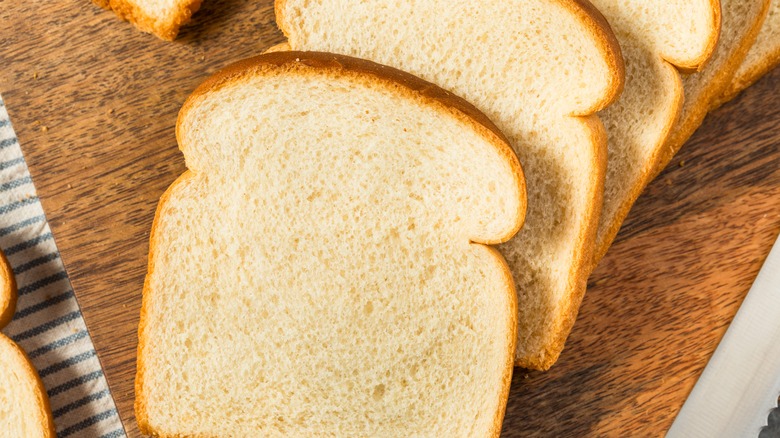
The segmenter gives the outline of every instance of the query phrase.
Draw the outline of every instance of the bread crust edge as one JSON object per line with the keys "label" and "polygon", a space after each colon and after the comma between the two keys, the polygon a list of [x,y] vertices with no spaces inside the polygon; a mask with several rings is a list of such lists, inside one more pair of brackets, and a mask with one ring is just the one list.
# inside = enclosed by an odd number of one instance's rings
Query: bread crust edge
{"label": "bread crust edge", "polygon": [[758,62],[748,66],[744,73],[734,78],[730,85],[722,95],[712,103],[710,110],[715,110],[725,103],[731,100],[747,88],[752,85],[780,64],[780,43],[767,57],[763,58]]}
{"label": "bread crust edge", "polygon": [[503,256],[495,247],[484,245],[480,245],[484,248],[494,257],[496,262],[502,266],[506,291],[509,297],[509,304],[510,308],[507,333],[509,338],[508,341],[510,347],[508,352],[502,377],[502,387],[499,393],[499,403],[495,415],[493,425],[490,431],[491,437],[498,438],[501,432],[505,415],[514,369],[514,361],[517,339],[518,317],[518,306],[516,289],[512,275],[511,270]]}
{"label": "bread crust edge", "polygon": [[770,0],[761,0],[761,8],[755,20],[745,33],[724,62],[719,71],[707,85],[696,105],[692,108],[688,117],[679,121],[663,148],[657,164],[651,173],[653,179],[658,176],[682,147],[699,127],[710,110],[730,84],[731,80],[758,36],[770,6]]}
{"label": "bread crust edge", "polygon": [[17,297],[17,287],[14,274],[9,262],[3,251],[0,251],[0,281],[2,285],[0,288],[0,329],[7,325],[12,319],[15,312]]}
{"label": "bread crust edge", "polygon": [[720,0],[709,0],[712,13],[713,25],[713,29],[707,44],[699,57],[687,63],[679,60],[663,59],[668,63],[673,65],[682,73],[688,74],[697,72],[702,70],[714,53],[720,38],[720,33],[722,25],[722,13]]}
{"label": "bread crust edge", "polygon": [[105,9],[112,10],[120,19],[132,23],[135,27],[143,32],[152,34],[163,40],[172,41],[177,37],[180,27],[190,22],[192,16],[201,6],[202,0],[192,0],[178,8],[178,10],[171,20],[164,22],[157,22],[156,18],[149,15],[139,7],[126,0],[93,0],[93,3]]}
{"label": "bread crust edge", "polygon": [[635,203],[654,177],[653,170],[658,166],[662,159],[665,145],[680,117],[684,101],[684,93],[680,69],[667,61],[663,61],[675,84],[673,108],[669,113],[670,117],[666,120],[663,133],[659,135],[649,159],[642,168],[640,177],[636,184],[629,189],[627,197],[623,198],[614,216],[610,219],[605,232],[597,235],[593,255],[589,271],[592,273],[606,254],[617,236],[622,225]]}
{"label": "bread crust edge", "polygon": [[[406,72],[370,61],[343,55],[322,52],[278,51],[269,51],[261,55],[243,60],[230,65],[211,76],[198,86],[184,103],[179,113],[176,126],[176,135],[179,146],[183,151],[181,131],[182,122],[190,108],[206,95],[267,67],[278,68],[296,68],[296,64],[304,68],[334,70],[342,70],[351,74],[369,75],[379,81],[398,86],[408,91],[411,97],[435,106],[462,121],[472,126],[495,147],[500,156],[506,160],[510,165],[520,197],[519,207],[514,225],[497,237],[477,239],[472,238],[472,242],[490,245],[502,243],[512,238],[523,226],[527,205],[525,180],[521,164],[509,141],[490,119],[466,100],[435,85]],[[271,48],[277,50],[284,45],[280,44]]]}
{"label": "bread crust edge", "polygon": [[[561,6],[570,10],[584,26],[590,30],[599,44],[599,48],[611,73],[604,97],[592,103],[590,107],[572,114],[572,116],[587,116],[604,108],[613,102],[619,96],[623,89],[625,76],[625,67],[619,43],[607,20],[596,7],[587,0],[556,0]],[[289,41],[290,34],[283,11],[287,0],[274,0],[274,7],[276,22],[278,27]],[[282,44],[272,47],[274,49]]]}
{"label": "bread crust edge", "polygon": [[45,388],[40,378],[25,352],[12,340],[0,332],[0,351],[7,352],[14,356],[11,360],[16,363],[17,368],[24,376],[27,381],[32,383],[35,391],[35,413],[28,413],[36,416],[36,421],[40,426],[40,430],[45,438],[56,438],[55,428],[51,414],[50,405]]}
{"label": "bread crust edge", "polygon": [[591,141],[593,161],[590,166],[597,171],[591,177],[590,190],[588,194],[591,200],[591,208],[586,214],[585,225],[580,230],[575,248],[582,248],[580,252],[575,253],[573,267],[569,274],[567,281],[568,300],[562,302],[560,316],[554,332],[548,337],[548,341],[541,351],[520,357],[516,357],[514,366],[547,372],[557,361],[565,347],[565,343],[573,327],[586,291],[597,230],[603,202],[603,189],[606,176],[607,156],[607,131],[596,114],[586,117],[579,117],[591,134]]}
{"label": "bread crust edge", "polygon": [[168,436],[175,437],[175,435],[161,435],[159,431],[155,431],[149,421],[147,410],[147,400],[143,388],[143,379],[146,369],[144,359],[145,338],[144,334],[147,328],[147,315],[150,307],[149,300],[150,280],[156,262],[155,258],[157,243],[157,234],[162,211],[169,201],[171,194],[179,185],[192,178],[192,172],[187,169],[175,180],[171,184],[161,196],[156,209],[150,233],[147,270],[142,291],[142,302],[139,322],[136,371],[136,377],[134,387],[135,394],[134,409],[137,423],[141,433],[153,436]]}

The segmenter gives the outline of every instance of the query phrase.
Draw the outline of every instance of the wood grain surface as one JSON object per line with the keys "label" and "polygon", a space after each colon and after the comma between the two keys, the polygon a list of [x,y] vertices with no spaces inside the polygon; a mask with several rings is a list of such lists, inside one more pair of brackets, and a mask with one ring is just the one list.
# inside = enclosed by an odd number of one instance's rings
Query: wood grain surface
{"label": "wood grain surface", "polygon": [[[133,413],[136,334],[151,222],[159,195],[185,169],[173,135],[177,111],[188,94],[207,76],[230,62],[257,54],[284,39],[275,26],[271,0],[209,0],[176,42],[168,43],[139,32],[85,0],[24,1],[0,0],[0,87],[117,404],[129,436],[139,436]],[[776,70],[736,99],[708,117],[703,127],[639,200],[610,252],[594,273],[579,318],[560,361],[547,374],[516,369],[502,436],[661,436],[667,430],[747,292],[780,229],[780,70]]]}

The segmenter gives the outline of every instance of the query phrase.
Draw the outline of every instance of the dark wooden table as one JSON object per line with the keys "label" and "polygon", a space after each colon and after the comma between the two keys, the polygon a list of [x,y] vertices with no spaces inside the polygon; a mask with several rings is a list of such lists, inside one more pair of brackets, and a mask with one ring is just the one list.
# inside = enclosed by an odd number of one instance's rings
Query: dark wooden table
{"label": "dark wooden table", "polygon": [[[271,0],[209,0],[176,42],[170,44],[141,33],[85,0],[24,1],[0,0],[0,87],[110,385],[124,424],[132,437],[139,436],[133,414],[136,333],[151,222],[159,195],[185,169],[172,130],[178,109],[189,93],[208,75],[232,61],[257,54],[284,39],[275,26]],[[780,69],[713,114],[674,161],[647,190],[630,215],[615,244],[592,277],[578,321],[559,363],[547,374],[516,369],[504,426],[504,436],[660,436],[667,430],[747,292],[780,229]]]}

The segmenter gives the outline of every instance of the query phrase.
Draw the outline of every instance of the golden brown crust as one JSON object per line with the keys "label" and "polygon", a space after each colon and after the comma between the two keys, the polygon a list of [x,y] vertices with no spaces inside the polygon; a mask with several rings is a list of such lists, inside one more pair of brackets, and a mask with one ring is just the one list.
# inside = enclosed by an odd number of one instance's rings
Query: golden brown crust
{"label": "golden brown crust", "polygon": [[607,93],[589,109],[573,115],[578,116],[588,116],[603,109],[617,99],[622,92],[625,82],[625,67],[619,42],[606,18],[588,0],[559,0],[564,5],[571,6],[571,10],[592,33],[600,44],[599,48],[610,70],[609,85]]}
{"label": "golden brown crust", "polygon": [[720,0],[709,0],[711,9],[713,16],[713,31],[710,36],[705,49],[698,58],[686,63],[679,60],[664,59],[668,63],[675,66],[680,72],[688,74],[697,72],[702,70],[713,54],[719,41],[722,22],[722,14]]}
{"label": "golden brown crust", "polygon": [[499,405],[496,411],[493,425],[490,431],[490,436],[495,437],[499,437],[501,431],[510,389],[512,377],[514,369],[514,360],[517,338],[518,316],[518,307],[516,290],[511,270],[503,256],[496,248],[488,246],[482,246],[495,257],[497,263],[502,266],[504,275],[504,281],[509,299],[510,312],[509,313],[509,327],[507,328],[509,347],[507,354],[506,362],[502,378],[502,387],[499,397]]}
{"label": "golden brown crust", "polygon": [[134,408],[139,430],[146,435],[158,436],[149,423],[147,412],[147,402],[143,388],[143,379],[145,371],[144,356],[146,323],[149,305],[150,278],[154,270],[157,241],[156,235],[158,230],[161,213],[168,201],[173,191],[181,184],[192,177],[192,173],[187,169],[165,191],[158,202],[150,233],[147,271],[142,292],[142,302],[139,325],[137,355],[137,368],[135,386],[135,399]]}
{"label": "golden brown crust", "polygon": [[[288,30],[285,25],[286,21],[282,19],[284,15],[282,11],[284,10],[286,4],[286,0],[275,0],[274,5],[275,21],[278,27],[285,37],[289,39],[289,34]],[[289,42],[286,43],[289,45]]]}
{"label": "golden brown crust", "polygon": [[673,110],[669,112],[670,116],[667,120],[662,133],[658,138],[650,158],[645,164],[637,184],[630,188],[628,195],[622,202],[604,233],[597,236],[589,272],[593,271],[601,260],[606,254],[635,202],[654,177],[652,170],[659,165],[662,158],[665,144],[679,118],[684,99],[684,93],[681,76],[674,65],[665,62],[666,66],[670,71],[675,87],[674,94],[675,98]]}
{"label": "golden brown crust", "polygon": [[586,292],[587,280],[590,273],[590,266],[593,255],[593,249],[603,201],[603,187],[606,176],[607,156],[607,133],[602,123],[596,115],[579,118],[591,134],[592,138],[591,144],[593,161],[590,166],[594,171],[591,177],[590,191],[588,195],[591,200],[591,208],[586,214],[586,221],[585,225],[578,234],[576,248],[582,248],[582,251],[575,253],[573,267],[567,280],[569,293],[569,299],[564,302],[556,329],[543,349],[535,354],[516,358],[515,365],[520,367],[537,370],[546,371],[557,361],[576,320],[579,308]]}
{"label": "golden brown crust", "polygon": [[200,7],[202,0],[189,0],[185,3],[180,4],[174,14],[164,19],[149,15],[149,13],[129,0],[93,0],[94,3],[103,8],[112,10],[122,19],[131,22],[140,30],[144,32],[151,33],[164,40],[173,41],[176,37],[181,26],[185,25],[190,21],[191,17]]}
{"label": "golden brown crust", "polygon": [[[598,36],[599,48],[612,74],[609,77],[608,92],[598,101],[593,103],[591,107],[575,115],[587,116],[604,108],[614,101],[621,93],[624,85],[625,69],[619,43],[606,19],[588,0],[558,0],[563,6],[568,7],[583,24],[587,28],[591,30],[593,34]],[[277,26],[286,37],[290,38],[289,30],[286,26],[286,22],[283,11],[287,0],[275,0],[274,7]]]}
{"label": "golden brown crust", "polygon": [[684,99],[684,92],[682,85],[681,73],[690,73],[699,70],[712,55],[719,39],[721,23],[721,10],[719,0],[710,0],[710,6],[713,16],[713,28],[706,48],[697,59],[687,64],[667,59],[662,59],[674,85],[673,95],[675,96],[674,102],[661,134],[657,138],[651,156],[644,164],[641,176],[635,185],[631,188],[607,226],[606,231],[597,235],[590,271],[594,269],[605,255],[618,233],[631,208],[645,188],[653,178],[652,169],[658,166],[661,159],[664,146],[672,131],[674,125],[680,116]]}
{"label": "golden brown crust", "polygon": [[321,52],[280,51],[267,53],[232,64],[208,78],[195,90],[185,102],[180,110],[176,127],[176,136],[182,148],[180,130],[183,118],[192,106],[207,94],[216,91],[245,77],[267,69],[337,71],[345,73],[368,76],[378,81],[392,85],[408,91],[411,97],[434,105],[471,125],[494,145],[501,156],[509,162],[521,195],[520,209],[517,213],[517,222],[503,234],[491,239],[472,239],[476,242],[486,244],[495,244],[505,242],[515,235],[522,226],[525,217],[526,205],[526,193],[525,180],[520,163],[508,140],[489,118],[467,101],[433,84],[403,71],[366,60],[347,56]]}
{"label": "golden brown crust", "polygon": [[286,41],[272,46],[265,50],[263,53],[270,53],[286,51],[290,51],[292,50],[290,45],[288,41]]}
{"label": "golden brown crust", "polygon": [[31,383],[35,394],[35,406],[33,410],[26,406],[20,408],[26,409],[25,416],[34,417],[36,423],[40,425],[41,436],[48,438],[52,438],[56,437],[55,428],[52,417],[48,398],[43,384],[33,366],[24,352],[19,346],[0,332],[0,354],[6,361],[11,362],[14,367],[16,372],[23,376],[24,380]]}
{"label": "golden brown crust", "polygon": [[706,85],[694,107],[692,107],[687,117],[679,122],[665,144],[655,167],[651,173],[652,178],[658,175],[668,164],[674,156],[700,125],[713,104],[718,100],[725,90],[756,39],[769,9],[770,0],[754,0],[759,5],[760,9],[755,19],[748,28],[743,37],[734,47],[731,53],[720,66],[708,66],[712,68],[717,68],[718,74]]}
{"label": "golden brown crust", "polygon": [[780,43],[769,55],[753,65],[747,66],[745,71],[733,80],[728,88],[719,98],[715,100],[711,106],[712,111],[737,96],[739,93],[753,84],[770,71],[780,64]]}
{"label": "golden brown crust", "polygon": [[10,322],[15,311],[17,297],[15,277],[8,261],[4,253],[0,250],[0,282],[3,282],[0,286],[0,330]]}

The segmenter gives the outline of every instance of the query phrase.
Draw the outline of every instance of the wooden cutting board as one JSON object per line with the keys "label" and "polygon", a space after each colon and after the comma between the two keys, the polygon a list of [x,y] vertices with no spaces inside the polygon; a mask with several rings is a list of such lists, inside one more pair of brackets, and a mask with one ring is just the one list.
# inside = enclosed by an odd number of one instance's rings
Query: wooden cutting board
{"label": "wooden cutting board", "polygon": [[[176,42],[169,43],[141,33],[85,0],[28,1],[0,0],[0,87],[110,385],[129,436],[139,436],[133,413],[136,333],[151,223],[158,197],[185,168],[173,134],[177,111],[188,94],[208,75],[232,61],[257,54],[284,39],[275,26],[271,0],[209,0]],[[503,436],[660,436],[667,430],[747,292],[780,229],[780,69],[707,118],[703,127],[639,200],[612,249],[592,276],[579,318],[559,363],[547,374],[516,369],[504,425]]]}

